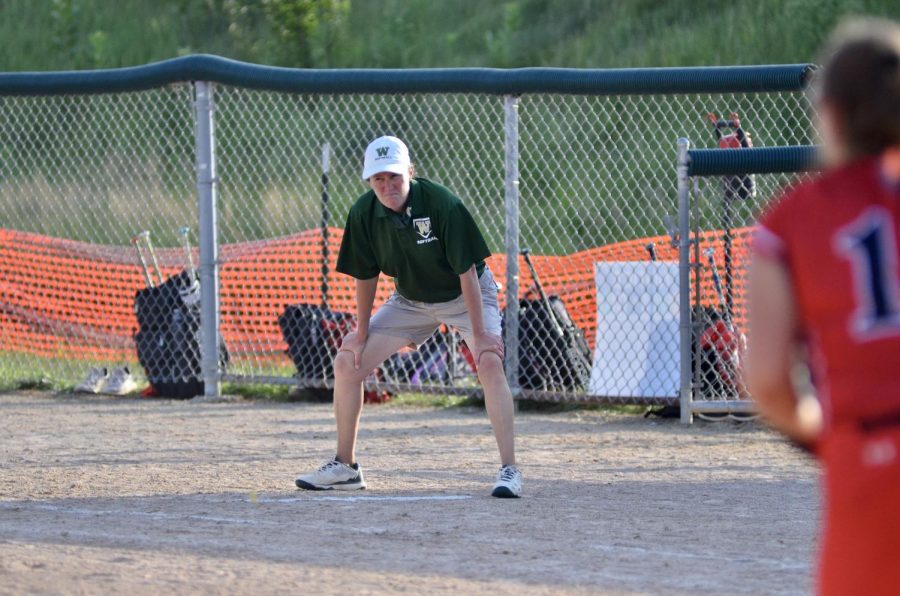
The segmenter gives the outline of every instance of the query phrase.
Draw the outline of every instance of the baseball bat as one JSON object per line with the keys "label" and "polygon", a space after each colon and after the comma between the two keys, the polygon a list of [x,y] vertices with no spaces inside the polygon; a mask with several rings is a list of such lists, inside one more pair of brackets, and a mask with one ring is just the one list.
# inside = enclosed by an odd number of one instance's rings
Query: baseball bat
{"label": "baseball bat", "polygon": [[720,307],[723,311],[723,316],[728,329],[733,332],[734,328],[730,313],[727,306],[720,278],[715,260],[713,248],[707,248],[704,252],[709,265]]}
{"label": "baseball bat", "polygon": [[196,270],[193,261],[189,235],[190,235],[190,228],[186,226],[179,229],[179,235],[181,236],[185,253],[185,266],[192,281],[196,281],[197,277]]}
{"label": "baseball bat", "polygon": [[569,342],[566,350],[576,368],[581,384],[585,385],[590,377],[591,365],[589,358],[585,358],[584,354],[590,354],[590,349],[581,332],[569,321],[563,321],[562,325],[541,284],[530,257],[530,252],[529,248],[523,248],[520,252],[524,258],[532,276],[536,288],[553,326],[553,331],[561,338],[565,338],[567,334],[569,338],[577,344],[577,348]]}
{"label": "baseball bat", "polygon": [[132,237],[131,241],[137,253],[138,257],[147,286],[151,288],[154,287],[153,283],[144,254],[140,245],[140,235]]}
{"label": "baseball bat", "polygon": [[646,250],[647,250],[649,257],[651,261],[657,261],[657,257],[655,247],[655,243],[651,242],[645,245]]}
{"label": "baseball bat", "polygon": [[559,338],[563,336],[563,330],[550,303],[549,299],[545,293],[542,286],[539,281],[536,271],[530,259],[530,250],[524,247],[520,252],[524,258],[527,265],[530,271],[542,303],[545,307],[550,321],[554,328],[553,330]]}
{"label": "baseball bat", "polygon": [[153,245],[152,244],[149,231],[143,231],[137,236],[144,241],[151,259],[159,284],[163,284],[165,282],[159,266]]}

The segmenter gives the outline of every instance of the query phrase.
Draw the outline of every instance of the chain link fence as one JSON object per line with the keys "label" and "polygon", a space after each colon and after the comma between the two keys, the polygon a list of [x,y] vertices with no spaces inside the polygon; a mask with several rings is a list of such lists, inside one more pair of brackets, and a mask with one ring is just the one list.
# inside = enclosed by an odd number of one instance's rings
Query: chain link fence
{"label": "chain link fence", "polygon": [[[692,90],[648,83],[640,92],[595,91],[505,93],[455,90],[425,82],[411,93],[275,91],[237,82],[213,84],[219,350],[217,380],[293,384],[328,389],[332,357],[341,336],[354,325],[354,280],[333,271],[349,205],[368,188],[360,178],[363,149],[372,138],[391,133],[408,142],[418,175],[442,183],[460,196],[478,221],[493,253],[488,263],[502,287],[510,375],[520,398],[621,403],[672,403],[678,399],[678,252],[671,233],[677,210],[675,140],[683,135],[711,148],[716,142],[705,114],[738,112],[757,147],[808,144],[812,135],[802,69],[795,85],[711,92],[709,83]],[[67,387],[79,383],[91,368],[128,368],[140,385],[201,383],[199,280],[198,222],[195,92],[190,82],[146,83],[147,90],[109,93],[29,95],[0,75],[0,274],[0,377],[6,385],[48,380]],[[478,393],[471,356],[452,330],[441,329],[418,353],[400,353],[372,374],[370,388],[449,393]],[[760,206],[786,178],[758,177],[755,199],[723,204],[718,180],[699,182],[694,225],[712,247],[731,237],[730,274],[726,274],[723,249],[713,254],[739,327],[743,321],[741,285],[745,231]],[[149,283],[132,239],[149,230],[162,281],[158,279],[148,254]],[[709,306],[709,266],[700,276],[695,307]],[[376,305],[388,297],[393,283],[381,280]]]}
{"label": "chain link fence", "polygon": [[156,260],[164,276],[181,270],[182,254],[175,249],[178,227],[197,225],[193,126],[192,87],[182,84],[145,91],[105,95],[0,96],[0,302],[0,380],[5,387],[47,383],[70,387],[82,380],[93,366],[106,371],[97,380],[106,382],[113,368],[128,369],[141,379],[135,340],[138,324],[135,312],[135,293],[146,284],[130,240],[141,230],[150,230],[160,245]]}
{"label": "chain link fence", "polygon": [[688,236],[691,356],[683,386],[691,385],[690,398],[681,402],[685,419],[694,416],[744,416],[755,411],[749,394],[741,379],[741,364],[747,345],[748,319],[746,286],[754,221],[767,202],[789,184],[808,177],[816,167],[815,148],[807,144],[720,154],[706,150],[687,151],[688,170],[684,174],[686,200],[684,204]]}

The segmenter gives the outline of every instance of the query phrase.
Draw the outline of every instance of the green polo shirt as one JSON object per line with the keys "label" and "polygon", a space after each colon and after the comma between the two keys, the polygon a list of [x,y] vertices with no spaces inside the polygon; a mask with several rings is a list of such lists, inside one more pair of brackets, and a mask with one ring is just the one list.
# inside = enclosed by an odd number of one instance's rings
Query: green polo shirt
{"label": "green polo shirt", "polygon": [[491,253],[477,225],[461,200],[443,186],[423,178],[414,178],[411,182],[406,214],[400,215],[384,207],[371,190],[362,195],[350,209],[337,261],[337,270],[358,279],[370,279],[382,272],[394,278],[398,293],[409,300],[433,303],[450,301],[461,295],[459,276],[475,265],[480,277],[484,269],[484,261]]}

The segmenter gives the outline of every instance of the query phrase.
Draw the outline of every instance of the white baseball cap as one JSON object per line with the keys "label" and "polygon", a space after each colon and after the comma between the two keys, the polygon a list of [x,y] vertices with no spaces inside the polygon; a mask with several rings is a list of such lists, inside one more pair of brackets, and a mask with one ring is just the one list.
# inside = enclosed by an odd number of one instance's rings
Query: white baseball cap
{"label": "white baseball cap", "polygon": [[409,150],[402,140],[396,137],[390,136],[382,136],[371,142],[366,149],[364,159],[364,167],[362,175],[363,180],[367,180],[373,175],[384,172],[390,172],[398,174],[408,173],[410,164]]}

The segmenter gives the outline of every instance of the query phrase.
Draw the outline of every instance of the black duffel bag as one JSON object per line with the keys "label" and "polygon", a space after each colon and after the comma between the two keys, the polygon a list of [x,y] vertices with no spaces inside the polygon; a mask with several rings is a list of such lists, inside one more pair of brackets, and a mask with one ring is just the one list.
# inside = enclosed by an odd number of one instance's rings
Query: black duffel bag
{"label": "black duffel bag", "polygon": [[333,360],[343,337],[352,329],[355,318],[352,314],[332,311],[322,306],[301,303],[287,306],[277,320],[288,348],[287,352],[296,367],[298,379],[313,380],[324,380],[333,378]]}
{"label": "black duffel bag", "polygon": [[591,352],[582,332],[573,322],[562,300],[554,294],[545,298],[534,300],[520,299],[519,322],[519,385],[523,388],[549,391],[585,388],[590,379]]}
{"label": "black duffel bag", "polygon": [[[138,359],[156,396],[184,399],[202,395],[204,389],[201,375],[200,334],[200,284],[185,270],[157,286],[138,290],[135,297],[135,313],[140,328],[134,336]],[[221,367],[228,363],[229,356],[224,344],[219,345],[219,361]]]}

